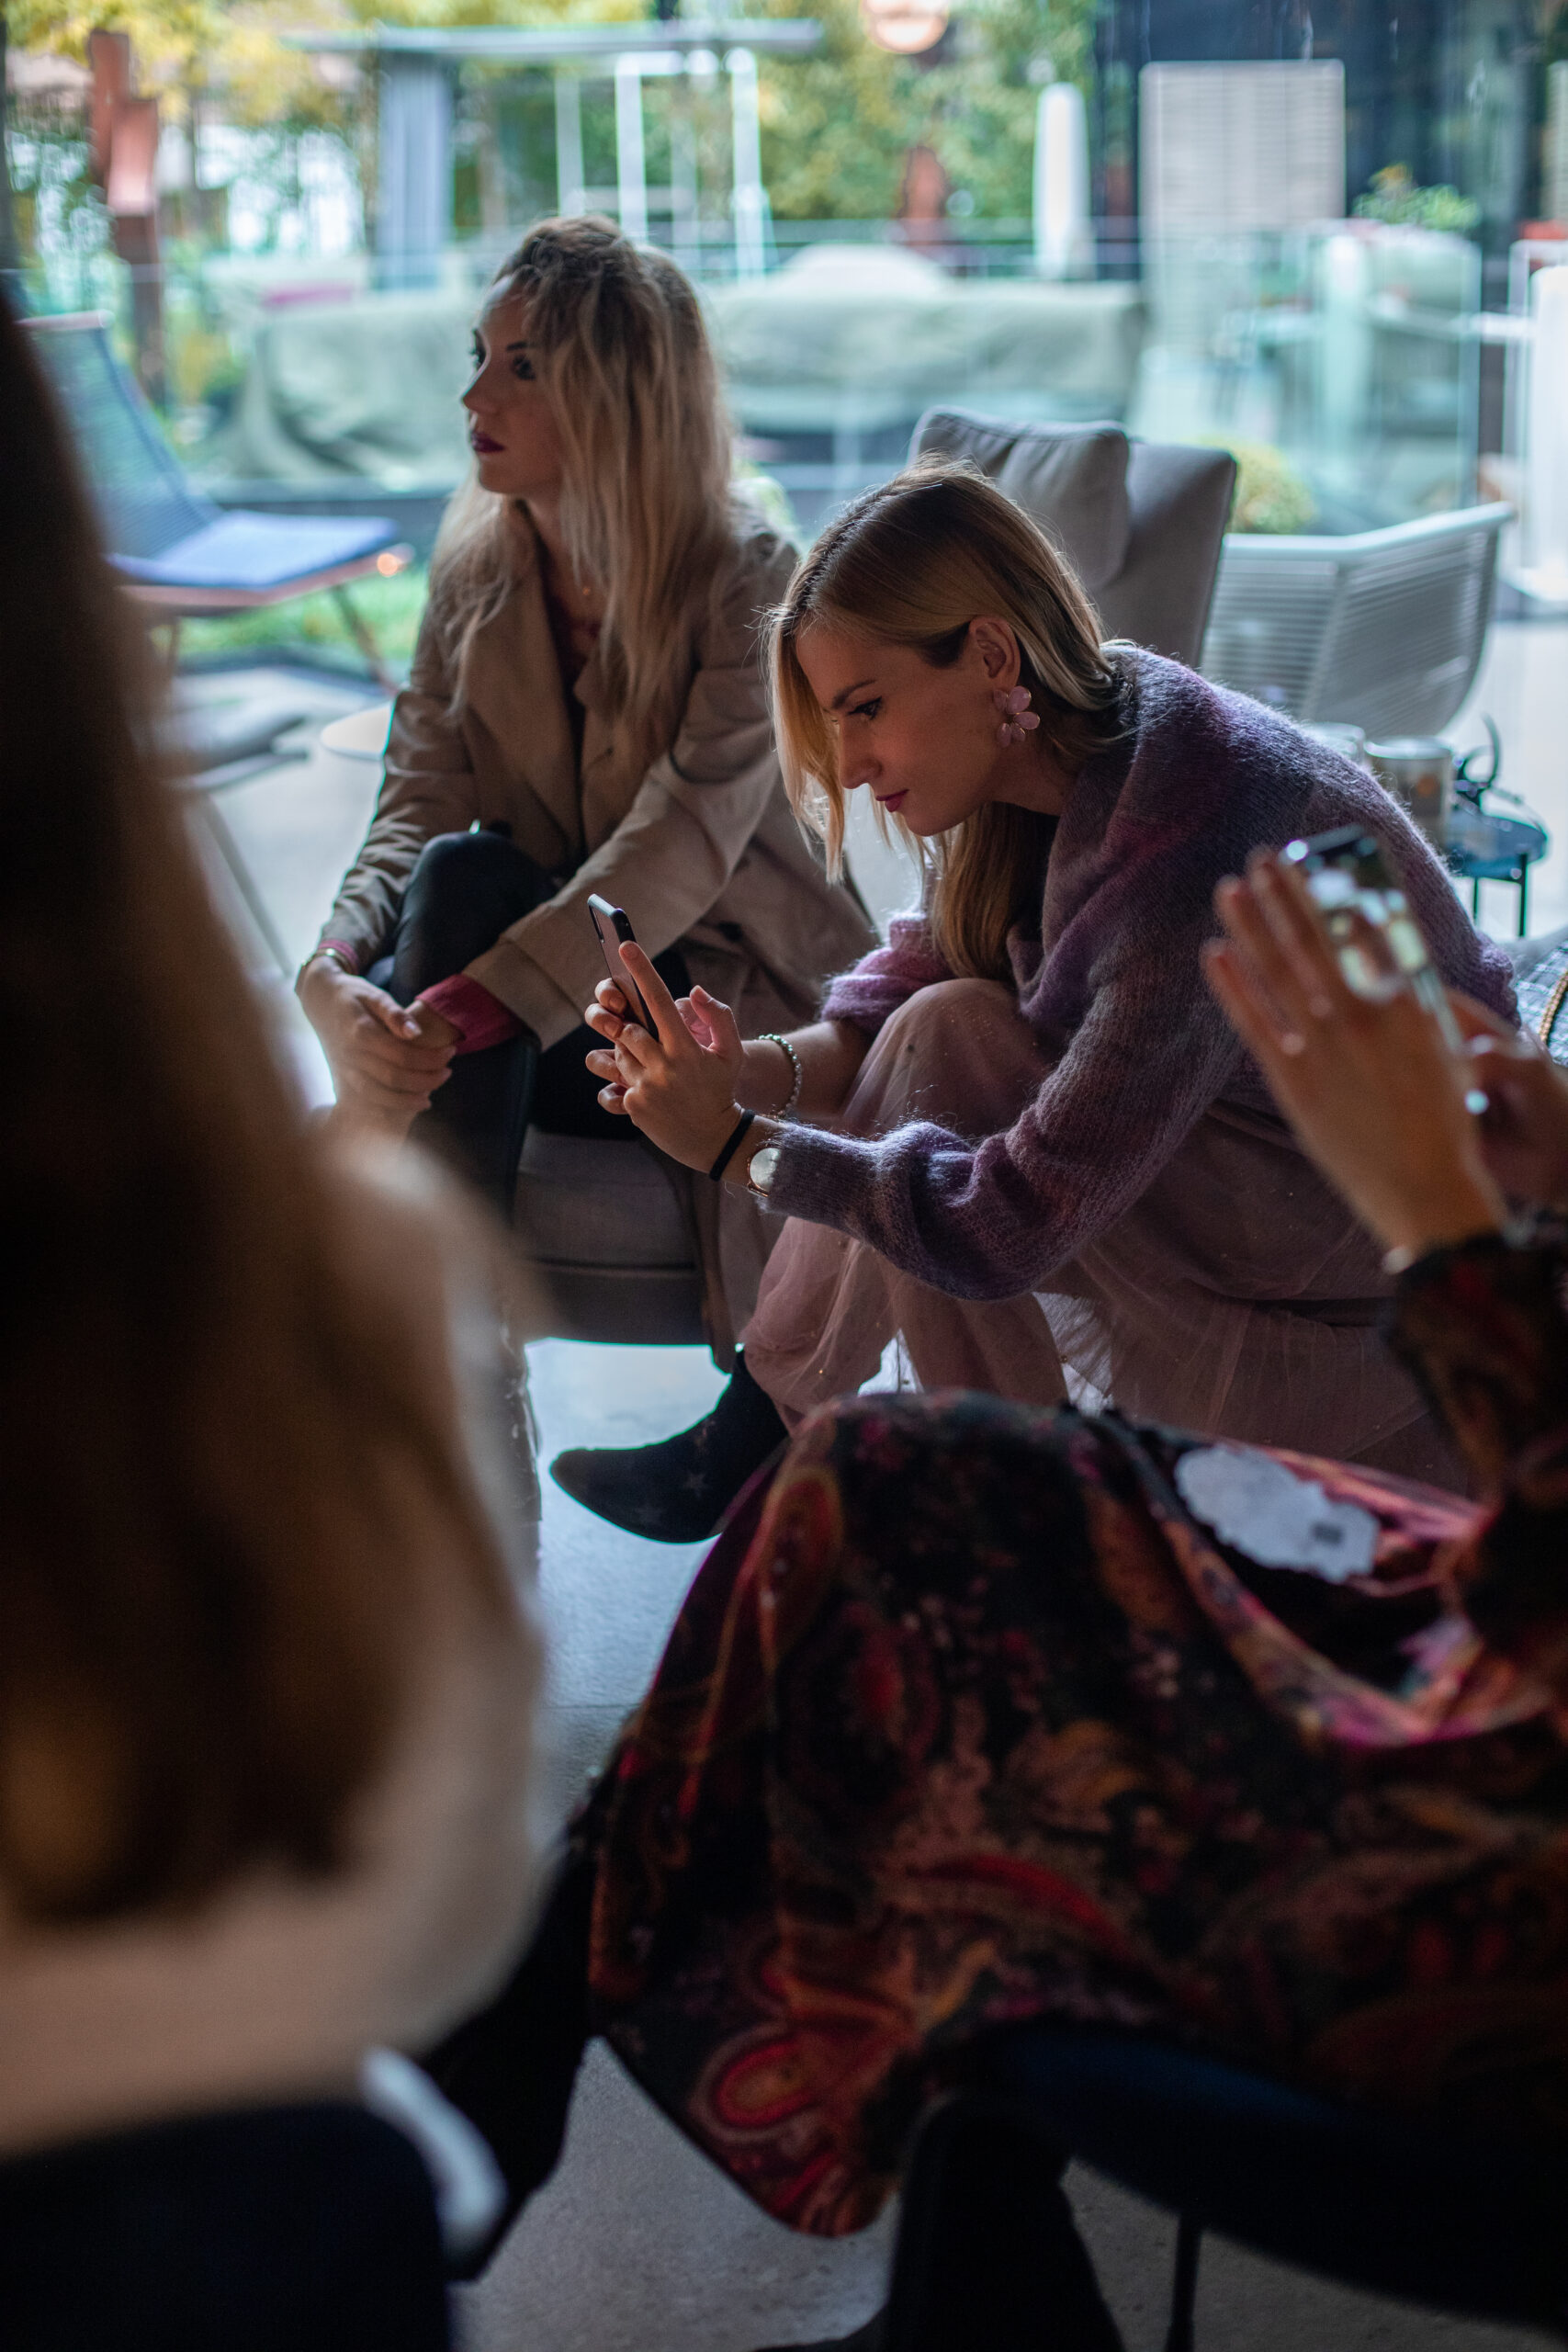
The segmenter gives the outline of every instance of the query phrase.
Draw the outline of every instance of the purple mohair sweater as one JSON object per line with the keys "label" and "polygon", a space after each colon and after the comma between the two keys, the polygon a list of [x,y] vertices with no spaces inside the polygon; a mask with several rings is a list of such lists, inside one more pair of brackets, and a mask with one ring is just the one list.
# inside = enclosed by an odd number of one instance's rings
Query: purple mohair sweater
{"label": "purple mohair sweater", "polygon": [[[900,1269],[954,1296],[1003,1299],[1032,1290],[1130,1208],[1217,1099],[1272,1112],[1271,1097],[1204,982],[1198,951],[1218,931],[1212,898],[1221,877],[1240,872],[1250,851],[1355,821],[1378,831],[1390,846],[1441,976],[1511,1019],[1514,1011],[1510,966],[1501,949],[1476,933],[1427,843],[1375,780],[1274,712],[1165,658],[1135,650],[1122,653],[1129,733],[1081,770],[1051,847],[1039,927],[1015,930],[1009,944],[1021,1011],[1054,1069],[1010,1130],[976,1145],[924,1121],[868,1140],[803,1126],[788,1131],[771,1196],[777,1210],[862,1238]],[[923,915],[896,919],[887,944],[829,985],[821,1014],[874,1033],[919,989],[953,977],[936,953]]]}

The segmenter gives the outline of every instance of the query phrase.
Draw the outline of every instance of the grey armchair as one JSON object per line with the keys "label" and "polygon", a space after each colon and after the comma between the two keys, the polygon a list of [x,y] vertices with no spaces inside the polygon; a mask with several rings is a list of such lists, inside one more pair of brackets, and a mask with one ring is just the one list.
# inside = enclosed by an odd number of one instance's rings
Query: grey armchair
{"label": "grey armchair", "polygon": [[1007,424],[950,409],[933,409],[921,417],[911,442],[910,460],[931,452],[972,461],[1055,537],[1097,606],[1107,636],[1123,638],[1195,667],[1201,649],[1235,480],[1235,461],[1225,450],[1139,442],[1112,424],[1073,426]]}
{"label": "grey armchair", "polygon": [[520,1164],[513,1222],[515,1246],[536,1277],[536,1291],[548,1326],[526,1335],[623,1343],[699,1344],[705,1340],[702,1289],[694,1236],[678,1187],[653,1150],[634,1142],[602,1141],[529,1130]]}

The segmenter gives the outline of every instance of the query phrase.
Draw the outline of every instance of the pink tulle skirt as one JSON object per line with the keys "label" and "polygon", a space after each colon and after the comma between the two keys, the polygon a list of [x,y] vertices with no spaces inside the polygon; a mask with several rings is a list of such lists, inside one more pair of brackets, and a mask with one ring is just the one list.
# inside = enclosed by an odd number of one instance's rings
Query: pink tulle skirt
{"label": "pink tulle skirt", "polygon": [[[820,1403],[875,1381],[895,1341],[900,1378],[924,1388],[969,1387],[1042,1405],[1070,1401],[1198,1431],[1353,1461],[1459,1488],[1465,1483],[1458,1456],[1379,1336],[1388,1286],[1375,1246],[1275,1119],[1223,1098],[1201,1119],[1146,1192],[1117,1223],[1054,1272],[1039,1294],[984,1304],[955,1298],[901,1272],[865,1243],[794,1217],[773,1249],[745,1340],[749,1367],[792,1424]],[[880,1031],[835,1125],[868,1136],[924,1118],[976,1141],[1010,1127],[1048,1076],[1048,1067],[1010,990],[994,982],[964,978],[922,989]]]}

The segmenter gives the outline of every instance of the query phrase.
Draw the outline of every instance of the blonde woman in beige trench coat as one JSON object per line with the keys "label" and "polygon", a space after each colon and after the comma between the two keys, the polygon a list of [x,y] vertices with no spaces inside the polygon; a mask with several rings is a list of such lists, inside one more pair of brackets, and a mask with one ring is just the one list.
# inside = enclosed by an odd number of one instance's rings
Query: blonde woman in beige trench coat
{"label": "blonde woman in beige trench coat", "polygon": [[[596,1041],[581,1023],[604,967],[585,901],[594,891],[622,908],[677,994],[698,983],[734,1007],[748,1035],[793,1029],[814,1015],[824,981],[874,944],[853,891],[829,882],[790,811],[777,762],[759,651],[761,627],[789,584],[795,551],[736,498],[716,373],[693,288],[663,254],[633,246],[603,220],[545,222],[499,272],[476,333],[475,376],[466,394],[477,477],[454,501],[434,554],[431,593],[408,687],[397,699],[376,816],[299,982],[301,1001],[327,1052],[344,1122],[427,1140],[458,1161],[507,1213],[525,1125],[628,1141],[628,1123],[604,1111],[583,1057]],[[724,1200],[671,1163],[703,1239],[709,1329],[721,1356],[749,1312],[772,1235],[750,1202]],[[779,1102],[790,1094],[794,1064],[777,1051]]]}

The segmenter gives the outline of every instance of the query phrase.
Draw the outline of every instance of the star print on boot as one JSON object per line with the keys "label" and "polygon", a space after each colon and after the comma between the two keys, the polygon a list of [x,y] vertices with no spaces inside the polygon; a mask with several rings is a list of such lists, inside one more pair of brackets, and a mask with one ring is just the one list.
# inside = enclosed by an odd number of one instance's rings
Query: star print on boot
{"label": "star print on boot", "polygon": [[708,1415],[688,1430],[654,1444],[630,1449],[576,1449],[561,1453],[551,1465],[551,1476],[565,1492],[597,1515],[632,1533],[659,1542],[689,1543],[714,1535],[727,1510],[753,1475],[784,1444],[789,1434],[773,1402],[751,1377],[741,1356],[731,1379]]}

